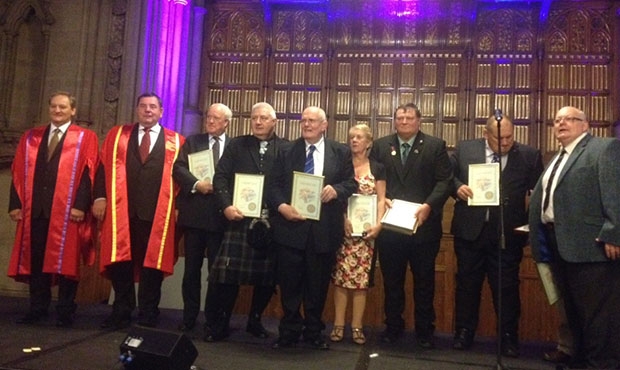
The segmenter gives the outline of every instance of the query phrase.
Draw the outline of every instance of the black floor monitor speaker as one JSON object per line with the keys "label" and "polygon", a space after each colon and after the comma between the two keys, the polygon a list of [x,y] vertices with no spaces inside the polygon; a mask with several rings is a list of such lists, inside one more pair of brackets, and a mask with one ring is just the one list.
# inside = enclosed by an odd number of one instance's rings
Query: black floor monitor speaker
{"label": "black floor monitor speaker", "polygon": [[151,370],[155,369],[168,370],[189,370],[198,355],[197,349],[185,334],[141,327],[132,327],[129,331],[126,337],[120,345],[120,358],[126,369],[141,370]]}

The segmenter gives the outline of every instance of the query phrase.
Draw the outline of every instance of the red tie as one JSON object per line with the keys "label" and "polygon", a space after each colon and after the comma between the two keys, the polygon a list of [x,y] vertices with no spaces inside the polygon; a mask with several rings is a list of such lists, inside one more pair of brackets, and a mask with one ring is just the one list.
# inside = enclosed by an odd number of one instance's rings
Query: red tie
{"label": "red tie", "polygon": [[142,163],[144,164],[149,154],[150,148],[150,135],[149,133],[150,129],[148,128],[144,128],[144,134],[141,142],[139,148],[140,155]]}

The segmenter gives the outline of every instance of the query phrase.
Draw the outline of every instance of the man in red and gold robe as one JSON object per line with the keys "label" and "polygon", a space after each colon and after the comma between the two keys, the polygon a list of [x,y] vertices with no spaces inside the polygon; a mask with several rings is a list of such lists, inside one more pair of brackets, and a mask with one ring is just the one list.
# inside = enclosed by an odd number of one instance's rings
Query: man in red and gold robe
{"label": "man in red and gold robe", "polygon": [[26,315],[16,322],[23,324],[34,324],[47,317],[51,298],[51,285],[59,284],[57,311],[57,327],[71,326],[76,307],[75,300],[79,276],[80,256],[84,257],[86,263],[93,264],[95,255],[91,236],[92,220],[90,206],[92,202],[92,186],[98,163],[98,140],[96,134],[71,123],[76,113],[76,99],[68,92],[55,92],[49,100],[50,124],[28,130],[21,138],[12,167],[12,182],[9,209],[9,217],[17,223],[16,235],[9,265],[8,275],[18,281],[29,283],[30,308]]}
{"label": "man in red and gold robe", "polygon": [[184,137],[173,131],[163,127],[158,123],[164,111],[161,100],[156,94],[148,93],[138,97],[137,111],[138,123],[113,127],[104,140],[101,154],[102,162],[97,174],[93,214],[102,222],[100,238],[101,242],[100,268],[102,273],[111,280],[115,295],[112,314],[102,323],[101,328],[122,329],[131,323],[131,314],[136,306],[134,281],[140,281],[138,292],[139,325],[155,328],[159,312],[158,306],[161,296],[161,286],[164,276],[172,274],[177,255],[175,241],[175,196],[178,190],[172,179],[173,164],[184,141]]}

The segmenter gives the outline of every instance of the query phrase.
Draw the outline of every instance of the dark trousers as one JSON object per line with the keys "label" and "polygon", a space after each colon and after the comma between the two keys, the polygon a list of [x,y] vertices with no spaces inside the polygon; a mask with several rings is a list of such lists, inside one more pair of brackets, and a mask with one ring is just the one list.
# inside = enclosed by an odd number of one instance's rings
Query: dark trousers
{"label": "dark trousers", "polygon": [[[200,311],[201,297],[201,288],[202,280],[201,271],[205,256],[205,250],[209,266],[213,263],[217,254],[223,238],[223,232],[211,232],[200,229],[192,228],[186,228],[183,230],[184,238],[184,247],[185,255],[184,272],[182,284],[182,294],[184,303],[183,316],[183,322],[189,326],[193,326]],[[205,316],[207,316],[208,306],[208,301],[213,301],[213,298],[205,298]],[[208,293],[211,292],[211,296],[215,292],[215,288],[210,287],[214,284],[209,283]]]}
{"label": "dark trousers", "polygon": [[159,314],[158,306],[161,298],[161,286],[163,279],[163,272],[160,270],[143,267],[145,257],[149,238],[152,226],[151,222],[134,219],[130,220],[130,237],[132,260],[130,261],[115,263],[107,267],[115,294],[115,298],[113,309],[114,314],[125,318],[129,318],[136,305],[134,281],[134,273],[136,270],[139,275],[138,302],[139,312],[140,316],[149,317],[157,317]]}
{"label": "dark trousers", "polygon": [[[483,283],[486,276],[491,290],[496,315],[500,308],[498,304],[499,283],[500,279],[498,274],[499,252],[499,236],[497,223],[487,223],[476,241],[469,241],[455,237],[454,248],[457,260],[456,290],[455,294],[456,326],[457,330],[464,328],[474,333],[478,327],[480,302]],[[520,313],[519,276],[519,268],[523,253],[522,246],[511,238],[507,236],[505,249],[501,250],[501,264],[502,316],[501,325],[502,333],[508,333],[517,338]]]}
{"label": "dark trousers", "polygon": [[[283,310],[283,316],[280,322],[279,329],[280,337],[291,339],[297,339],[303,331],[304,339],[313,340],[320,336],[321,331],[326,327],[321,319],[332,271],[335,261],[335,253],[315,253],[314,248],[314,242],[310,236],[305,249],[297,249],[275,243],[277,250],[277,273],[281,296],[281,303]],[[302,303],[304,316],[303,319],[300,310]]]}
{"label": "dark trousers", "polygon": [[565,261],[559,254],[557,242],[554,230],[547,230],[547,239],[552,255],[552,267],[555,281],[561,294],[564,298],[564,304],[568,322],[574,338],[574,350],[573,357],[576,362],[582,362],[590,368],[611,369],[620,369],[620,261],[581,263],[573,263]]}
{"label": "dark trousers", "polygon": [[[240,286],[235,284],[211,283],[216,288],[215,293],[211,296],[213,299],[210,304],[214,315],[209,317],[209,321],[207,321],[207,325],[216,331],[222,331],[228,329],[231,315],[238,296]],[[255,285],[253,288],[252,300],[249,315],[249,319],[259,319],[265,309],[269,303],[274,291],[274,286],[267,286]]]}
{"label": "dark trousers", "polygon": [[415,320],[415,329],[417,337],[426,338],[432,336],[434,332],[435,311],[433,305],[435,282],[435,261],[440,245],[439,241],[421,243],[416,241],[415,237],[386,230],[383,230],[377,239],[376,244],[378,248],[381,271],[383,275],[385,298],[384,302],[387,330],[400,333],[404,328],[404,321],[402,315],[405,305],[405,281],[408,264],[411,269],[414,281],[413,297],[415,304],[414,312]]}
{"label": "dark trousers", "polygon": [[[30,312],[41,315],[47,314],[51,301],[51,296],[52,274],[42,272],[43,268],[46,245],[49,227],[49,219],[43,218],[37,218],[32,220],[31,227],[31,272],[29,284],[30,302]],[[78,285],[78,281],[66,278],[60,274],[56,276],[59,287],[58,294],[58,301],[56,309],[59,315],[69,315],[75,312],[76,308],[75,299]]]}

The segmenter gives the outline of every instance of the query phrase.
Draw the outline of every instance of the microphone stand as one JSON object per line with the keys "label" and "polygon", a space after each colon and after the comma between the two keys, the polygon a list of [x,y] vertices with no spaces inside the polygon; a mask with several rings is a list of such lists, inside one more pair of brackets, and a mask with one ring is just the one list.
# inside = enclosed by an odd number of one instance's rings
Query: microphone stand
{"label": "microphone stand", "polygon": [[498,155],[500,160],[499,163],[499,230],[498,257],[498,275],[497,322],[496,326],[497,330],[496,365],[495,370],[507,370],[508,368],[503,365],[502,360],[502,290],[502,251],[506,248],[505,240],[504,217],[504,203],[502,187],[502,159],[501,136],[501,122],[503,118],[501,110],[497,109],[495,111],[495,117],[497,124]]}

